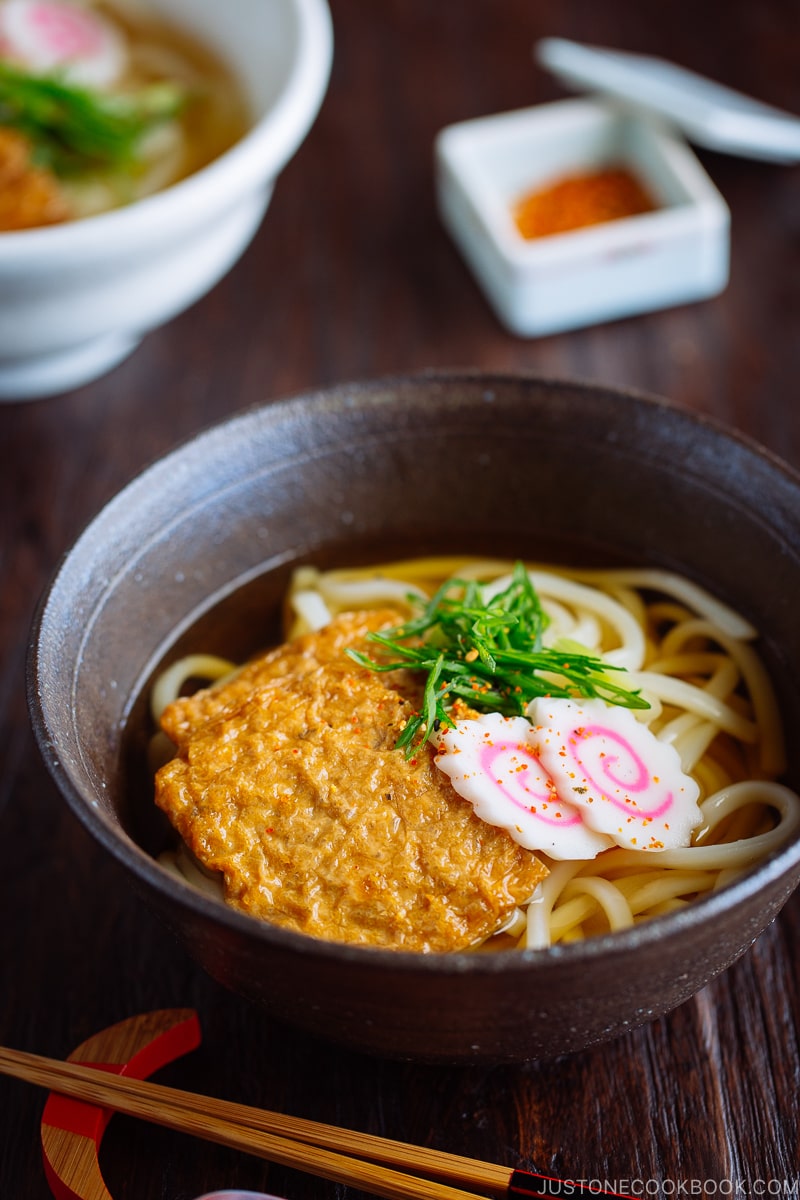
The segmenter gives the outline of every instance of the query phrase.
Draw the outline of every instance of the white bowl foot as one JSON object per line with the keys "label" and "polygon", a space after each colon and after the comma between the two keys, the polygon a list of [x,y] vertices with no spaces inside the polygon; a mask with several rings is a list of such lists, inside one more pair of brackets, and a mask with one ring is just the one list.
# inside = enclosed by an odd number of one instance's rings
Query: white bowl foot
{"label": "white bowl foot", "polygon": [[90,382],[112,369],[130,355],[141,341],[141,334],[113,332],[80,345],[48,354],[27,358],[0,360],[0,401],[8,402],[34,400],[68,391]]}

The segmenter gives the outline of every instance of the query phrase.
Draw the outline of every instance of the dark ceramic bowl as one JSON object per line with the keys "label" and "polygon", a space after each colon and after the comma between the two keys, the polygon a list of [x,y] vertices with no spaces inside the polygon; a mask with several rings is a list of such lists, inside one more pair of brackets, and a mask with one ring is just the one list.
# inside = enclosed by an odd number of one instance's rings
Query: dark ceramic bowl
{"label": "dark ceramic bowl", "polygon": [[[143,767],[143,693],[156,666],[193,645],[237,657],[268,642],[288,573],[301,560],[325,565],[413,553],[477,551],[574,562],[646,562],[682,571],[735,606],[764,633],[763,649],[791,725],[799,716],[800,477],[749,441],[663,402],[606,389],[537,379],[466,375],[420,377],[341,387],[237,415],[179,448],[140,475],[94,519],[64,561],[38,613],[30,661],[30,703],[41,752],[71,809],[132,880],[190,953],[221,983],[261,1003],[272,1015],[361,1051],[435,1061],[509,1061],[557,1055],[608,1039],[677,1006],[738,958],[779,911],[800,878],[800,843],[791,843],[731,887],[632,930],[546,951],[424,956],[322,943],[257,922],[212,901],[169,876],[153,858],[168,840]],[[797,747],[789,780],[800,779]]]}

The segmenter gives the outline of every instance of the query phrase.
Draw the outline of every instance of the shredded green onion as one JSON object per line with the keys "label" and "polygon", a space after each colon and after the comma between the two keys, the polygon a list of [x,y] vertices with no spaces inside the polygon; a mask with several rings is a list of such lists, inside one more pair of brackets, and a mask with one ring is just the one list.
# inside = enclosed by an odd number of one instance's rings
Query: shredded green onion
{"label": "shredded green onion", "polygon": [[130,94],[107,95],[82,87],[72,86],[56,75],[36,76],[0,60],[0,124],[17,130],[30,141],[34,162],[61,175],[73,175],[93,169],[130,167],[136,165],[142,140],[153,128],[177,115],[186,100],[183,90],[170,82],[156,83]]}
{"label": "shredded green onion", "polygon": [[383,632],[368,635],[384,653],[377,659],[351,648],[346,652],[361,665],[381,673],[401,669],[427,673],[420,712],[408,721],[397,743],[408,755],[427,742],[440,725],[454,726],[449,710],[458,698],[475,710],[513,716],[525,715],[528,704],[537,696],[599,698],[608,703],[634,709],[650,707],[637,691],[627,689],[610,676],[625,669],[605,663],[601,658],[588,652],[575,652],[573,646],[545,648],[541,639],[549,621],[523,563],[516,563],[509,586],[487,601],[484,587],[475,581],[454,579],[445,582],[415,618]]}

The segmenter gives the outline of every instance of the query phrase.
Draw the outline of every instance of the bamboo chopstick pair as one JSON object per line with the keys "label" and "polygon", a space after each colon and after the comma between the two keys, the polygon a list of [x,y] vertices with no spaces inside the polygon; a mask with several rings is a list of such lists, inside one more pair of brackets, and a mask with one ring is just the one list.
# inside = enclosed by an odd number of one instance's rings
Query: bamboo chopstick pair
{"label": "bamboo chopstick pair", "polygon": [[260,1109],[102,1071],[97,1068],[0,1047],[0,1074],[10,1075],[46,1089],[208,1140],[391,1200],[473,1200],[482,1195],[533,1200],[538,1197],[597,1195],[596,1189],[466,1157]]}

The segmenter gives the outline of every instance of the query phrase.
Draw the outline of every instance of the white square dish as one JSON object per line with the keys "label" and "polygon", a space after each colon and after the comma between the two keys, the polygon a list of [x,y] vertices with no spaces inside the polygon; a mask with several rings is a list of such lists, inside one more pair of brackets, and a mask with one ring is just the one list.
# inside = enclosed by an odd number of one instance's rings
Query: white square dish
{"label": "white square dish", "polygon": [[[687,143],[663,126],[609,101],[569,100],[468,121],[447,127],[438,136],[435,147],[437,199],[442,219],[504,326],[519,336],[540,336],[709,297],[723,291],[729,275],[729,210]],[[516,229],[512,207],[524,194],[564,176],[589,172],[611,165],[626,167],[639,178],[658,205],[654,211],[560,234],[528,240]]]}

